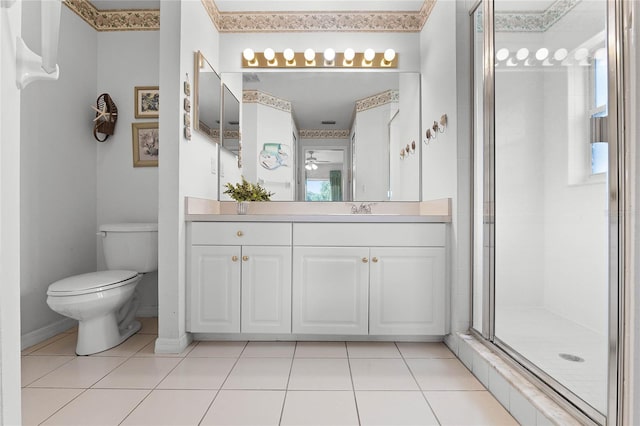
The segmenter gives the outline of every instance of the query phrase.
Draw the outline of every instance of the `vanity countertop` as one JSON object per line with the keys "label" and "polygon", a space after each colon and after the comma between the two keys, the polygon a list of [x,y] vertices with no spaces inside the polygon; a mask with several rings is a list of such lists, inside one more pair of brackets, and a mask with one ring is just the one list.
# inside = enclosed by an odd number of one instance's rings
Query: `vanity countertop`
{"label": "vanity countertop", "polygon": [[[250,203],[247,215],[236,215],[236,202],[217,201],[191,197],[185,197],[185,220],[189,222],[298,222],[321,223],[451,223],[451,198],[418,202],[382,202],[378,203],[342,202],[325,202],[321,203],[299,202],[264,202]],[[351,213],[351,207],[364,204],[371,208],[371,213]]]}
{"label": "vanity countertop", "polygon": [[383,214],[276,214],[248,214],[244,215],[230,214],[189,214],[185,216],[185,221],[196,222],[210,221],[221,222],[287,222],[302,223],[306,222],[313,223],[447,223],[451,222],[450,216],[425,215]]}

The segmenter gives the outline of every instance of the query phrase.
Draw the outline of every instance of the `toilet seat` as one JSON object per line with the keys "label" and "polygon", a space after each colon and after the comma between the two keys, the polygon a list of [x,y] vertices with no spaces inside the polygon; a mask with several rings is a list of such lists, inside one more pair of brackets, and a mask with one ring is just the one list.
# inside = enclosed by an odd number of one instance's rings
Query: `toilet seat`
{"label": "toilet seat", "polygon": [[126,285],[135,280],[139,272],[122,270],[106,270],[72,276],[52,283],[48,288],[47,295],[52,296],[72,296],[99,292],[112,289]]}

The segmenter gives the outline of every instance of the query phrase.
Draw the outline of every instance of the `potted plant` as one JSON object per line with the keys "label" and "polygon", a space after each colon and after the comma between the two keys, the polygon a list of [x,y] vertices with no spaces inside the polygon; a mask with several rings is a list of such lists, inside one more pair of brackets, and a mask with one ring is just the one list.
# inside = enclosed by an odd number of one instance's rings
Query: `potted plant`
{"label": "potted plant", "polygon": [[237,202],[237,210],[238,214],[246,214],[249,201],[270,201],[270,198],[273,194],[260,185],[249,182],[242,175],[242,182],[234,184],[228,182],[225,185],[225,189],[224,193],[228,195]]}

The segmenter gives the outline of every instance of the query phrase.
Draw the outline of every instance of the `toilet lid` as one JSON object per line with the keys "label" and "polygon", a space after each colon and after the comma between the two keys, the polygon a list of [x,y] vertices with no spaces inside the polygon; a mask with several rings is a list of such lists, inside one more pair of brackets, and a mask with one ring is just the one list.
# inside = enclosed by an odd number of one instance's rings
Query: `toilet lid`
{"label": "toilet lid", "polygon": [[92,291],[99,291],[103,288],[110,287],[116,287],[125,283],[138,275],[138,273],[133,271],[119,270],[107,270],[77,275],[60,280],[53,283],[48,287],[47,295],[69,295],[86,293]]}

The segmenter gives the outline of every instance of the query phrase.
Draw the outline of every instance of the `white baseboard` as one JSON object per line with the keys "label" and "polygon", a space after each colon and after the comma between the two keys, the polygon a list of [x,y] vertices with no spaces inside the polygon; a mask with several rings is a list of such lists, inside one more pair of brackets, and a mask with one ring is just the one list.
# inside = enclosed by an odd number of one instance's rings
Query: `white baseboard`
{"label": "white baseboard", "polygon": [[173,353],[178,354],[184,351],[191,342],[192,341],[192,337],[190,333],[186,333],[179,338],[157,338],[155,344],[155,353]]}
{"label": "white baseboard", "polygon": [[32,346],[69,329],[77,325],[77,321],[70,318],[65,318],[41,328],[25,334],[21,335],[21,350]]}

